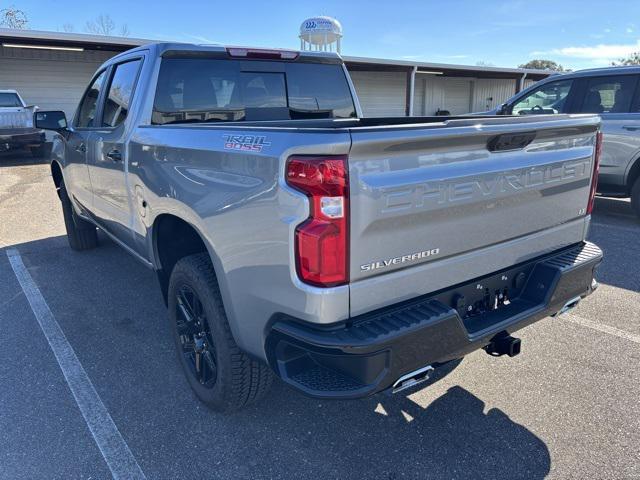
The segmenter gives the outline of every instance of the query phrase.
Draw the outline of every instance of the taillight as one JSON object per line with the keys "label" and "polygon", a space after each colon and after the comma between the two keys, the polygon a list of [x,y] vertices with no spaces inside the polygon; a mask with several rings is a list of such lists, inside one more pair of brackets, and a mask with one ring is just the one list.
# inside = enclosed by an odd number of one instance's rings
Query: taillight
{"label": "taillight", "polygon": [[591,214],[593,210],[594,205],[598,179],[600,162],[602,152],[603,136],[603,132],[597,132],[596,137],[596,142],[594,156],[594,161],[592,179],[589,200],[586,213]]}
{"label": "taillight", "polygon": [[288,160],[286,172],[286,180],[289,185],[306,194],[309,199],[310,214],[308,219],[296,228],[295,235],[296,262],[298,275],[304,282],[323,287],[337,286],[348,282],[348,221],[349,205],[347,156],[294,156]]}

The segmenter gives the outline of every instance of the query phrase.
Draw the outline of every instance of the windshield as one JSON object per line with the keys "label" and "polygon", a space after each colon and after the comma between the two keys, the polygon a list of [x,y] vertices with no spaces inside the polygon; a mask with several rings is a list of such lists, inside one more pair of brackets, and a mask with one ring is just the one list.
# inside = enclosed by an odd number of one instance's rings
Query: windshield
{"label": "windshield", "polygon": [[514,104],[512,110],[512,114],[517,115],[542,114],[550,114],[565,113],[565,104],[572,85],[572,80],[562,80],[545,84],[540,87]]}
{"label": "windshield", "polygon": [[23,106],[17,94],[9,92],[0,92],[0,107],[21,107]]}
{"label": "windshield", "polygon": [[326,64],[277,62],[190,58],[170,58],[162,60],[156,93],[152,120],[154,124],[198,122],[212,122],[340,118],[356,117],[354,104],[343,68],[337,64]]}

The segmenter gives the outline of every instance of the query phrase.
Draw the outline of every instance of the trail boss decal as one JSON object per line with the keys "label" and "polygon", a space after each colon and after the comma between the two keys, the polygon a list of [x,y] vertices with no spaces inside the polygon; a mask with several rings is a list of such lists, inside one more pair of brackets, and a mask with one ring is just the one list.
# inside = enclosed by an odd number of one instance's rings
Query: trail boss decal
{"label": "trail boss decal", "polygon": [[253,152],[262,152],[263,148],[271,145],[271,142],[266,141],[266,136],[244,135],[223,135],[224,143],[224,149],[227,150],[246,151]]}
{"label": "trail boss decal", "polygon": [[427,250],[397,257],[387,259],[362,265],[360,267],[360,272],[366,272],[388,267],[392,265],[396,265],[414,261],[432,256],[438,255],[440,253],[439,248],[434,248],[436,249]]}

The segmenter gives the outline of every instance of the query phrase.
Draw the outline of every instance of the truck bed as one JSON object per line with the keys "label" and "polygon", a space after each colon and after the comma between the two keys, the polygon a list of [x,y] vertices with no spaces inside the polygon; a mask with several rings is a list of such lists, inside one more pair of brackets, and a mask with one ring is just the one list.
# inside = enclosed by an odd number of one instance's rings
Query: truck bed
{"label": "truck bed", "polygon": [[[431,126],[435,128],[444,128],[455,125],[459,126],[480,124],[485,125],[511,125],[524,124],[535,125],[539,123],[549,122],[549,117],[506,115],[498,117],[494,115],[460,115],[458,116],[437,116],[367,117],[347,119],[326,119],[255,121],[224,122],[224,124],[214,123],[190,123],[170,125],[172,127],[178,127],[191,128],[195,127],[246,128],[272,129],[276,128],[283,129],[305,130],[310,129],[336,129],[381,128],[418,128],[426,126]],[[556,121],[572,118],[594,117],[590,114],[562,114],[551,117]]]}
{"label": "truck bed", "polygon": [[[588,227],[587,207],[599,117],[591,115],[559,115],[551,117],[434,117],[188,124],[139,127],[132,139],[130,155],[138,160],[128,168],[131,181],[153,185],[146,173],[158,168],[167,173],[153,189],[159,196],[151,201],[159,210],[169,209],[171,191],[180,191],[180,200],[193,206],[194,214],[206,221],[212,243],[220,248],[221,267],[227,274],[229,295],[238,319],[239,338],[252,338],[249,332],[262,327],[251,319],[256,309],[266,316],[286,312],[308,322],[329,324],[469,280],[583,241]],[[305,195],[286,186],[282,171],[291,155],[348,155],[350,199],[349,284],[324,290],[303,285],[297,280],[292,248],[294,229],[310,215]],[[224,139],[230,135],[261,136],[269,144],[258,154],[225,150]],[[534,134],[527,146],[491,152],[487,144],[499,137]],[[145,224],[134,222],[139,251],[146,252]],[[268,288],[253,279],[255,264],[269,281]],[[259,342],[242,347],[259,355],[263,347]],[[261,238],[261,248],[257,249],[254,238]]]}

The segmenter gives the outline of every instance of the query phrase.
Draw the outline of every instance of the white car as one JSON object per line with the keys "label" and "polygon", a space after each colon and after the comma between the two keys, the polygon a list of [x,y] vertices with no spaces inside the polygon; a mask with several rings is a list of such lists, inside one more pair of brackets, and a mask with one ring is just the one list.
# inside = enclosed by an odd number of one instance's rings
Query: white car
{"label": "white car", "polygon": [[45,137],[44,131],[34,128],[33,117],[35,110],[38,108],[34,106],[27,106],[16,90],[0,90],[0,152],[11,150],[20,150],[29,149],[34,156],[39,157],[43,156],[46,150]]}

